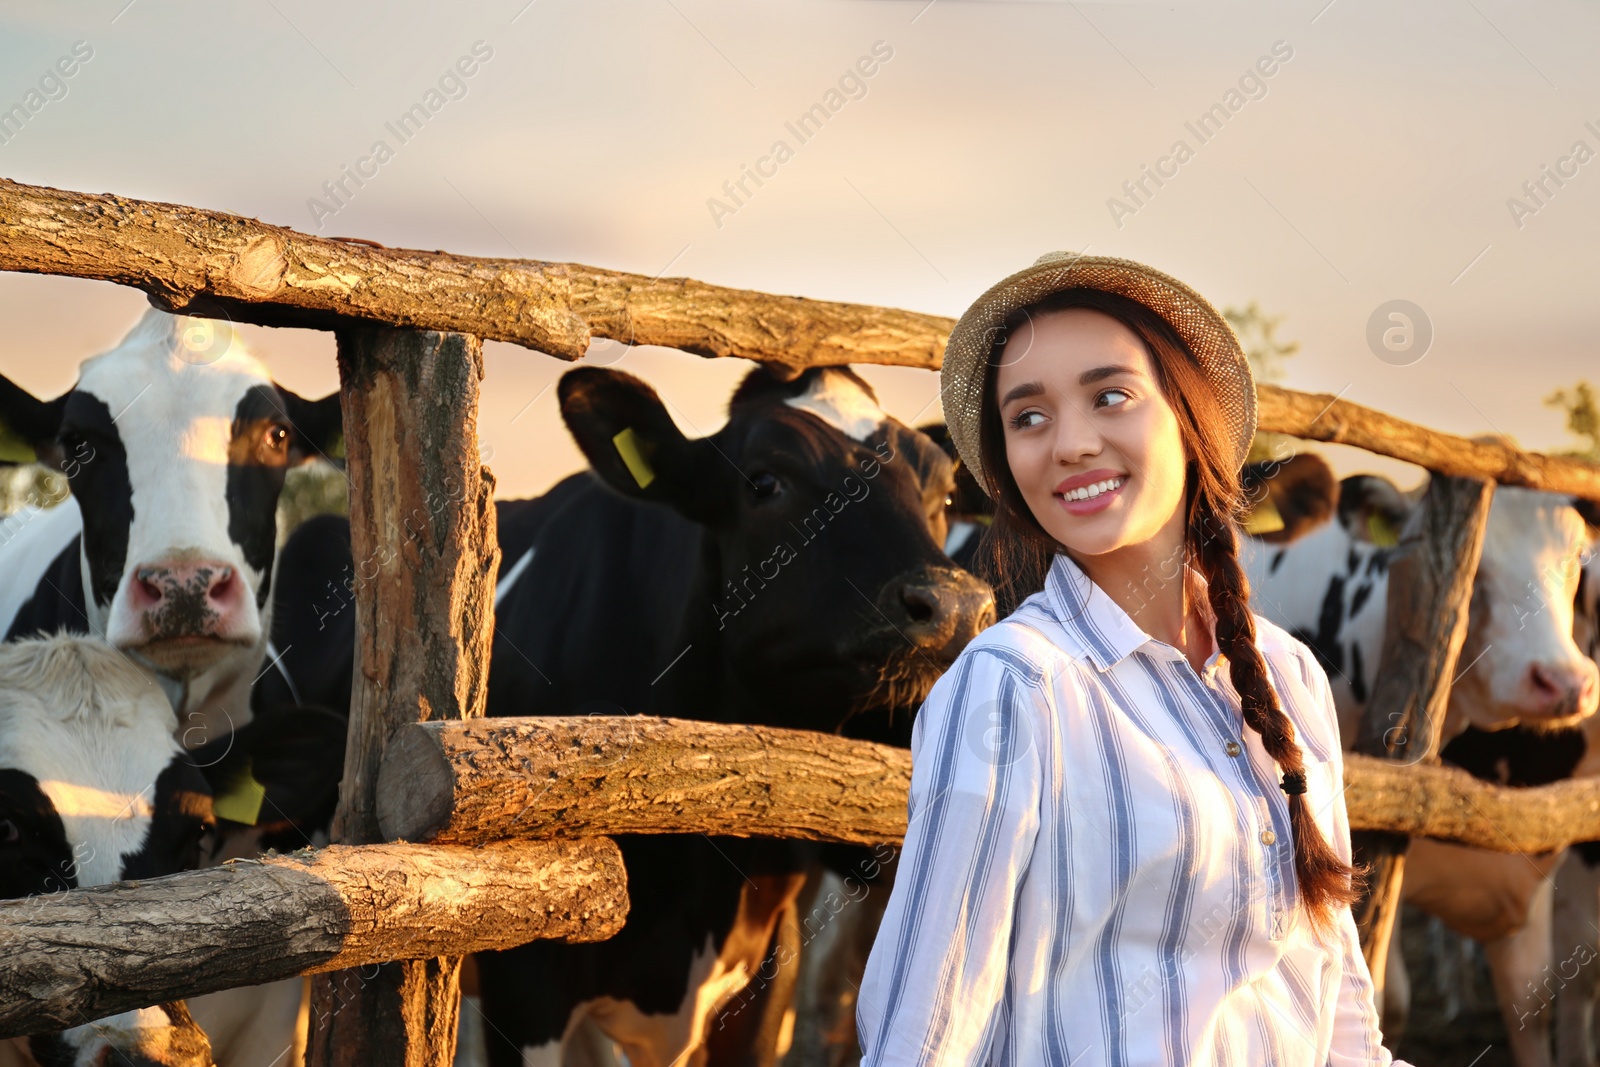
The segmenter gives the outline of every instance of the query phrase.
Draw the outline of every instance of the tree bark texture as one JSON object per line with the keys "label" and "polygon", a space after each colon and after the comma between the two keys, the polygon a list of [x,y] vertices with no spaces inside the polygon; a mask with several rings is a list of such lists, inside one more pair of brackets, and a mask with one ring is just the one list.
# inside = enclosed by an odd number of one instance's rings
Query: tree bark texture
{"label": "tree bark texture", "polygon": [[339,846],[247,861],[140,882],[90,888],[0,902],[0,1038],[55,1030],[149,1005],[307,973],[341,969],[340,994],[358,991],[390,960],[508,948],[544,937],[584,942],[607,939],[621,929],[629,906],[621,854],[609,838],[578,841],[505,843],[482,847],[397,845]]}
{"label": "tree bark texture", "polygon": [[[1405,765],[1436,764],[1450,691],[1467,628],[1470,603],[1494,487],[1494,482],[1433,474],[1423,504],[1402,536],[1402,550],[1391,562],[1384,645],[1356,750]],[[1381,1005],[1387,955],[1398,912],[1407,838],[1390,827],[1380,831],[1351,834],[1357,862],[1368,865],[1366,893],[1353,907],[1364,953]]]}
{"label": "tree bark texture", "polygon": [[[480,339],[465,335],[360,327],[339,332],[338,349],[350,495],[356,642],[348,747],[332,840],[351,845],[380,843],[374,795],[378,767],[390,735],[401,726],[423,721],[482,717],[485,703],[489,652],[493,630],[493,590],[499,559],[491,474],[480,463],[476,430],[477,406],[483,367]],[[385,1063],[418,1067],[446,1067],[453,1061],[459,997],[459,953],[318,977],[312,984],[308,1062],[316,1067]]]}
{"label": "tree bark texture", "polygon": [[583,836],[589,834],[695,832],[728,836],[766,836],[865,844],[899,840],[904,831],[911,764],[906,750],[806,731],[628,716],[500,718],[479,721],[422,723],[399,730],[387,751],[378,784],[378,820],[387,837],[446,842],[474,842],[509,837]]}
{"label": "tree bark texture", "polygon": [[706,356],[733,356],[801,365],[870,362],[937,368],[952,319],[858,304],[778,296],[675,278],[652,277],[569,264],[384,248],[350,240],[322,238],[226,213],[111,196],[76,193],[0,180],[0,270],[67,275],[110,281],[142,289],[158,307],[267,325],[336,329],[366,323],[461,333],[524,345],[570,361],[583,356],[593,336],[634,344],[663,345]]}

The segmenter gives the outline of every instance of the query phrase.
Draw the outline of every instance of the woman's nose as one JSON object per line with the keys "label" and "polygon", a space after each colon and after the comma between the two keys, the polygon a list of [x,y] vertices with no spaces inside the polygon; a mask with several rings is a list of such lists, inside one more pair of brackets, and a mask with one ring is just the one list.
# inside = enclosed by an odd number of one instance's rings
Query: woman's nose
{"label": "woman's nose", "polygon": [[1088,457],[1096,455],[1101,451],[1103,440],[1087,418],[1076,412],[1069,412],[1057,420],[1057,430],[1054,441],[1054,459],[1060,465],[1073,465]]}

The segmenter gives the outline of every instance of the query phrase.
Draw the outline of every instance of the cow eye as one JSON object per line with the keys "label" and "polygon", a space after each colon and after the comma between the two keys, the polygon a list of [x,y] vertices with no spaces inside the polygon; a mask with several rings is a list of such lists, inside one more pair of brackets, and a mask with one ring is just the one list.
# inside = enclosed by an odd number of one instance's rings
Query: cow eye
{"label": "cow eye", "polygon": [[955,506],[955,500],[953,494],[947,494],[943,501],[946,508]]}
{"label": "cow eye", "polygon": [[764,499],[775,495],[781,491],[781,483],[777,476],[769,472],[760,472],[749,478],[755,498]]}
{"label": "cow eye", "polygon": [[273,424],[266,429],[264,436],[264,442],[268,448],[274,451],[281,451],[286,448],[289,440],[289,429],[281,424]]}
{"label": "cow eye", "polygon": [[0,819],[0,845],[9,845],[18,843],[21,839],[20,829],[12,819]]}

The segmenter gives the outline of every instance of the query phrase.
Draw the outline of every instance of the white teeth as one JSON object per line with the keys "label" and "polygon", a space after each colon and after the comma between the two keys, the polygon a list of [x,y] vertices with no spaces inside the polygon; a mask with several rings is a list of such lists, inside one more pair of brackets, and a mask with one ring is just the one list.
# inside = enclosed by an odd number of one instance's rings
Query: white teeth
{"label": "white teeth", "polygon": [[1070,501],[1077,501],[1095,498],[1105,492],[1121,487],[1126,482],[1126,476],[1119,476],[1115,478],[1095,483],[1063,494],[1063,499]]}

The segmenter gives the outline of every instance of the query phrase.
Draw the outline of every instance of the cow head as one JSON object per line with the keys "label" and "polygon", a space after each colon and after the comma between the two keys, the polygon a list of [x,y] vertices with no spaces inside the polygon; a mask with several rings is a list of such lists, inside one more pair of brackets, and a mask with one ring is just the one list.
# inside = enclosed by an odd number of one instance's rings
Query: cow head
{"label": "cow head", "polygon": [[[1600,670],[1574,639],[1574,606],[1582,561],[1594,533],[1571,497],[1510,486],[1495,489],[1474,587],[1459,676],[1452,686],[1445,741],[1469,725],[1490,731],[1518,724],[1537,729],[1561,728],[1593,714],[1600,699]],[[1333,681],[1347,741],[1352,739],[1383,644],[1389,556],[1401,530],[1425,498],[1421,490],[1407,494],[1379,475],[1355,475],[1339,484],[1336,496],[1316,501],[1306,487],[1332,483],[1331,476],[1298,477],[1296,471],[1326,464],[1309,454],[1278,471],[1245,471],[1260,484],[1256,497],[1284,515],[1295,536],[1269,547],[1250,573],[1258,609],[1313,645]],[[1335,513],[1338,521],[1306,521]]]}
{"label": "cow head", "polygon": [[[175,743],[176,716],[161,690],[119,652],[97,639],[66,636],[0,645],[0,898],[9,899],[171,873],[194,867],[212,820],[208,781]],[[63,1032],[26,1039],[34,1058],[42,1064],[211,1064],[209,1044],[181,1002],[124,1013]]]}
{"label": "cow head", "polygon": [[262,644],[276,536],[276,506],[287,468],[328,450],[341,430],[338,396],[308,402],[274,383],[225,322],[179,317],[151,309],[115,349],[84,362],[75,388],[52,401],[41,401],[0,377],[0,422],[30,443],[41,459],[65,471],[82,518],[81,561],[90,627],[161,673],[180,680],[205,671],[230,653]]}
{"label": "cow head", "polygon": [[883,728],[883,717],[863,713],[917,708],[935,679],[972,637],[995,618],[992,590],[944,555],[947,500],[954,487],[951,461],[932,440],[883,413],[869,385],[847,368],[828,367],[787,376],[760,367],[745,378],[730,400],[728,423],[713,436],[685,438],[649,385],[623,372],[585,367],[564,375],[559,388],[563,417],[598,477],[629,497],[669,506],[705,529],[710,623],[737,684],[796,727],[841,730],[840,708],[861,737]]}
{"label": "cow head", "polygon": [[1600,668],[1574,641],[1574,609],[1582,560],[1593,534],[1569,497],[1503,485],[1495,490],[1471,603],[1471,619],[1460,662],[1469,665],[1452,686],[1452,703],[1468,709],[1471,725],[1491,729],[1512,719],[1537,730],[1571,726],[1593,713],[1600,702]]}

